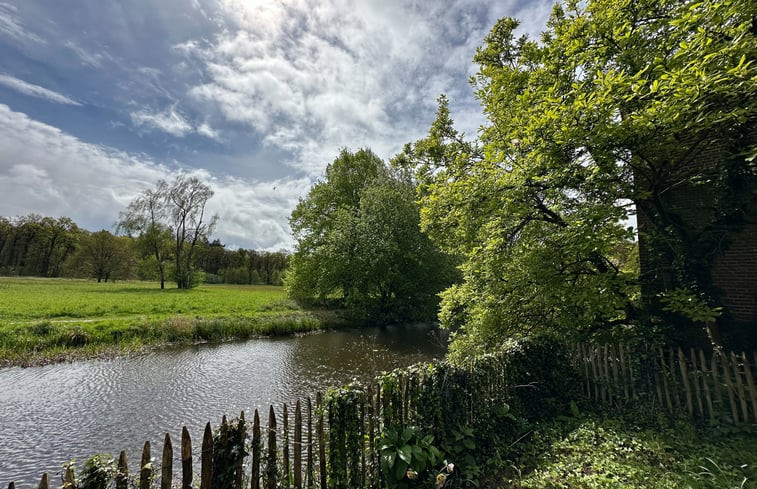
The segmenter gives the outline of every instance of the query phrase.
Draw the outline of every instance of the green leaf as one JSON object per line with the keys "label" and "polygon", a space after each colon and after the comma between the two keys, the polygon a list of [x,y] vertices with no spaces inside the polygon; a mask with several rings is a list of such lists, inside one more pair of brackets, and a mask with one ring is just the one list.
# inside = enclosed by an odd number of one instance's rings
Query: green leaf
{"label": "green leaf", "polygon": [[408,464],[403,461],[398,461],[398,462],[395,468],[395,473],[394,473],[396,480],[400,480],[404,478],[406,474],[408,468]]}
{"label": "green leaf", "polygon": [[397,453],[400,459],[401,459],[407,463],[410,464],[412,460],[412,447],[409,445],[405,445],[398,449]]}

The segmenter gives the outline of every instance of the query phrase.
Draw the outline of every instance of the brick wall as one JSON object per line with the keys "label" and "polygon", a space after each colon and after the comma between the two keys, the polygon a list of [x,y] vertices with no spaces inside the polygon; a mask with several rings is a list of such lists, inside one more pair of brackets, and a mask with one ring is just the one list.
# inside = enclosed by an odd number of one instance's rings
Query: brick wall
{"label": "brick wall", "polygon": [[[757,202],[746,217],[747,224],[742,228],[725,236],[721,241],[719,253],[714,258],[710,271],[714,285],[722,294],[722,301],[727,310],[727,316],[734,321],[747,325],[757,325]],[[686,224],[694,230],[699,230],[713,220],[713,193],[706,183],[708,175],[717,169],[716,163],[726,156],[723,146],[711,145],[699,152],[686,167],[702,174],[701,183],[683,182],[671,187],[665,195],[671,210],[683,219]],[[651,256],[648,240],[643,231],[650,228],[649,219],[639,211],[638,218],[640,262],[644,294],[651,295],[670,287],[673,256],[657,257]],[[753,137],[757,137],[757,133],[753,133]]]}

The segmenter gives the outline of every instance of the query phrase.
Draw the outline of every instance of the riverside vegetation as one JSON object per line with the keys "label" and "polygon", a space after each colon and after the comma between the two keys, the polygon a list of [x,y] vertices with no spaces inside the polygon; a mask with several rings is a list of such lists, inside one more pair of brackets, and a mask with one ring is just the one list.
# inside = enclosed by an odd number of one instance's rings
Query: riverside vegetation
{"label": "riverside vegetation", "polygon": [[0,278],[0,365],[31,365],[86,357],[111,356],[165,343],[187,343],[305,332],[319,328],[323,322],[313,312],[304,310],[286,298],[282,288],[273,286],[204,285],[191,290],[155,288],[154,284],[138,282],[98,283],[92,281],[67,279]]}

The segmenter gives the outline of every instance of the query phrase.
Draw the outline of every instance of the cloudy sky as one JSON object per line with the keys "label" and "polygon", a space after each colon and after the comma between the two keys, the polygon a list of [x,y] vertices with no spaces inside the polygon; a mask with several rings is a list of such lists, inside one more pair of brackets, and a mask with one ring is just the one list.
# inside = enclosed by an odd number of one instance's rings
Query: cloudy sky
{"label": "cloudy sky", "polygon": [[139,192],[180,171],[200,176],[215,189],[208,208],[221,216],[215,235],[229,246],[262,249],[292,248],[287,219],[292,209],[342,148],[369,147],[386,160],[399,151],[404,143],[423,137],[433,119],[438,95],[447,93],[458,128],[473,135],[483,119],[467,80],[476,70],[470,59],[497,18],[510,15],[521,19],[523,32],[538,36],[551,7],[551,0],[97,0],[0,0],[0,215],[12,217],[33,213],[70,217],[86,230],[111,229],[120,212]]}

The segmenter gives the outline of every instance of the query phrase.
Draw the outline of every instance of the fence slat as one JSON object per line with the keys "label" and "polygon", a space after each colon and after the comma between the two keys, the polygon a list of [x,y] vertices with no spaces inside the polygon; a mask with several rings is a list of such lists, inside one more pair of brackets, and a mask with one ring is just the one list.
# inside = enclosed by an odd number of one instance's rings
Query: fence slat
{"label": "fence slat", "polygon": [[76,485],[76,481],[74,469],[73,465],[69,465],[65,471],[64,477],[64,481],[62,489],[75,489]]}
{"label": "fence slat", "polygon": [[722,359],[723,373],[722,371],[725,380],[727,392],[729,400],[734,424],[738,424],[739,420],[737,403],[735,399],[735,391],[734,387],[729,370],[729,364],[727,355],[719,355],[720,359]]}
{"label": "fence slat", "polygon": [[714,387],[715,401],[719,409],[724,409],[722,394],[722,386],[719,377],[719,368],[718,363],[720,356],[717,350],[712,353],[711,360],[711,373]]}
{"label": "fence slat", "polygon": [[200,489],[211,489],[212,479],[212,469],[213,447],[212,431],[210,423],[208,422],[205,427],[201,451],[201,474]]}
{"label": "fence slat", "polygon": [[282,476],[282,480],[287,488],[290,480],[291,480],[290,465],[289,436],[289,427],[288,408],[286,403],[283,404],[282,423],[283,434],[282,445],[282,455],[283,459]]}
{"label": "fence slat", "polygon": [[741,374],[739,370],[739,358],[732,352],[730,356],[736,389],[737,394],[739,399],[739,403],[741,407],[742,419],[745,423],[749,421],[749,415],[744,387]]}
{"label": "fence slat", "polygon": [[261,450],[261,431],[259,414],[256,408],[254,412],[253,427],[252,444],[251,448],[252,456],[251,483],[250,485],[251,489],[260,489],[260,472]]}
{"label": "fence slat", "polygon": [[611,367],[613,376],[614,392],[620,392],[621,385],[619,376],[618,371],[618,358],[616,354],[614,345],[610,345]]}
{"label": "fence slat", "polygon": [[166,433],[163,448],[161,472],[161,489],[171,489],[172,485],[173,467],[172,463],[173,461],[173,452],[171,439],[169,433]]}
{"label": "fence slat", "polygon": [[318,416],[317,427],[317,431],[319,450],[319,462],[320,484],[320,488],[327,488],[327,476],[326,463],[325,446],[324,425],[323,402],[322,395],[319,391],[316,396],[316,401]]}
{"label": "fence slat", "polygon": [[140,489],[150,489],[150,480],[152,477],[153,470],[152,469],[150,447],[149,441],[146,441],[144,445],[142,455],[140,469],[140,481],[139,485]]}
{"label": "fence slat", "polygon": [[671,398],[669,385],[668,380],[668,369],[666,368],[665,359],[664,353],[662,349],[659,349],[661,371],[662,383],[664,393],[667,407],[670,414],[674,413],[673,408],[673,404]]}
{"label": "fence slat", "polygon": [[268,443],[268,450],[266,467],[267,483],[267,489],[276,489],[278,485],[277,449],[276,434],[277,423],[273,406],[271,405],[269,409]]}
{"label": "fence slat", "polygon": [[126,455],[125,451],[121,451],[118,462],[118,470],[116,476],[116,489],[128,489],[128,464]]}
{"label": "fence slat", "polygon": [[591,359],[592,374],[594,386],[594,399],[598,401],[600,400],[600,387],[601,383],[599,377],[599,371],[596,360],[598,355],[598,350],[595,346],[591,350],[590,361]]}
{"label": "fence slat", "polygon": [[15,484],[14,482],[10,482],[8,486],[8,489],[15,489]]}
{"label": "fence slat", "polygon": [[748,362],[746,353],[742,353],[742,357],[745,375],[750,396],[752,408],[753,421],[757,422],[757,388],[751,371],[751,367]]}
{"label": "fence slat", "polygon": [[295,406],[294,431],[294,459],[293,463],[294,467],[294,485],[295,489],[302,489],[302,424],[301,405],[298,399]]}
{"label": "fence slat", "polygon": [[192,489],[193,474],[192,467],[192,453],[191,438],[188,430],[185,425],[182,429],[181,448],[182,470],[182,489]]}
{"label": "fence slat", "polygon": [[713,407],[713,403],[711,393],[709,388],[708,375],[711,379],[711,370],[712,366],[708,369],[705,356],[703,350],[699,350],[700,364],[702,367],[702,382],[705,398],[706,403],[709,415],[710,421],[714,421],[715,417],[715,413]]}
{"label": "fence slat", "polygon": [[360,452],[360,481],[361,487],[365,487],[366,477],[366,462],[365,453],[366,455],[365,438],[366,431],[365,424],[365,413],[366,397],[364,392],[361,396],[361,401],[359,406],[360,424],[360,438],[359,442]]}
{"label": "fence slat", "polygon": [[[244,467],[244,462],[243,458],[240,458],[237,463],[235,478],[235,489],[242,489],[243,485]],[[243,433],[245,438],[247,435],[245,419],[245,415],[244,411],[240,411],[239,425],[238,429]]]}
{"label": "fence slat", "polygon": [[309,396],[307,399],[307,419],[308,417],[307,425],[307,454],[306,483],[308,489],[312,489],[315,485],[314,476],[314,461],[313,438],[313,430],[312,401]]}
{"label": "fence slat", "polygon": [[49,478],[47,473],[43,473],[38,489],[49,489]]}
{"label": "fence slat", "polygon": [[694,392],[697,403],[696,405],[698,409],[698,414],[700,418],[704,418],[705,415],[700,386],[700,378],[702,375],[697,365],[697,360],[694,348],[690,348],[690,359],[692,366],[692,379],[694,386]]}
{"label": "fence slat", "polygon": [[619,360],[620,362],[621,376],[623,380],[623,385],[624,397],[627,402],[629,399],[629,391],[630,375],[628,375],[625,357],[624,345],[619,343],[618,348]]}
{"label": "fence slat", "polygon": [[677,349],[679,367],[686,398],[686,407],[689,417],[693,418],[694,416],[693,399],[691,386],[689,381],[688,370],[686,364],[686,358],[681,348]]}

